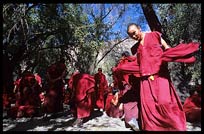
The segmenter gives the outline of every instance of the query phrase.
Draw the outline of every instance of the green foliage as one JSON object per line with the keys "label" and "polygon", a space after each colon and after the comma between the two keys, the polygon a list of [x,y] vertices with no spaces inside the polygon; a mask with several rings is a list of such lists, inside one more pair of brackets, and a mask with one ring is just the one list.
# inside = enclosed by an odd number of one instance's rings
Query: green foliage
{"label": "green foliage", "polygon": [[193,40],[200,42],[201,38],[201,4],[196,4],[188,3],[182,4],[162,4],[154,5],[157,7],[158,11],[158,15],[162,24],[163,28],[171,42],[172,47],[173,46],[177,44],[182,40],[185,42],[189,42]]}
{"label": "green foliage", "polygon": [[[187,3],[183,3],[179,4],[156,4],[154,5],[157,10],[158,16],[163,27],[163,29],[171,43],[170,45],[173,47],[182,42],[187,43],[194,41],[198,42],[199,44],[201,41],[201,4]],[[195,85],[190,85],[190,84],[193,80],[196,84],[196,82],[200,81],[201,77],[201,47],[198,52],[195,53],[196,61],[194,64],[172,63],[169,64],[169,68],[171,71],[171,77],[176,85],[180,91],[184,93],[188,92],[191,88],[195,88]]]}
{"label": "green foliage", "polygon": [[[46,76],[46,71],[47,67],[56,61],[61,57],[65,58],[69,74],[78,69],[83,72],[92,73],[97,66],[97,60],[101,57],[98,57],[100,52],[105,48],[104,40],[108,40],[110,35],[115,33],[111,29],[115,22],[120,18],[124,11],[124,8],[116,8],[117,10],[116,15],[118,15],[114,21],[109,19],[105,20],[112,8],[120,7],[116,5],[111,5],[108,11],[104,4],[100,4],[101,9],[96,12],[92,12],[95,5],[89,8],[91,12],[86,11],[84,6],[89,6],[89,4],[5,4],[3,7],[3,56],[5,60],[3,69],[10,65],[9,73],[13,74],[18,66],[22,66],[22,68],[26,68],[34,72],[38,72],[42,76],[43,80]],[[88,18],[92,16],[92,19]],[[33,63],[28,65],[27,63]],[[4,76],[6,78],[6,72]]]}

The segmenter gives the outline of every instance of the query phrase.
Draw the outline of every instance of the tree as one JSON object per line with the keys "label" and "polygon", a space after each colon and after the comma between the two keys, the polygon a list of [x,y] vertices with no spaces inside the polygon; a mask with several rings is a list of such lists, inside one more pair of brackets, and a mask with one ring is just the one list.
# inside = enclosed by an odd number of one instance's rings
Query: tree
{"label": "tree", "polygon": [[[90,12],[85,11],[84,4],[3,4],[3,72],[3,82],[6,87],[11,89],[16,76],[20,75],[20,71],[15,70],[29,70],[32,72],[38,72],[44,79],[45,77],[47,67],[53,63],[61,57],[65,57],[68,68],[68,72],[72,73],[75,69],[79,69],[84,72],[90,73],[94,71],[93,68],[97,66],[98,55],[103,49],[104,45],[104,40],[108,40],[109,35],[112,34],[111,28],[121,16],[124,11],[124,7],[120,9],[118,5],[113,5],[108,8],[104,4],[100,4],[101,9],[99,14],[91,9]],[[118,18],[109,22],[105,21],[113,9],[118,11]],[[92,21],[88,17],[92,16]]]}
{"label": "tree", "polygon": [[[195,41],[199,43],[201,42],[201,4],[182,3],[180,4],[153,4],[154,8],[157,12],[158,19],[160,20],[163,30],[168,38],[170,42],[171,46],[175,46],[178,44],[183,42],[186,43],[190,42]],[[201,75],[201,49],[199,49],[199,50],[196,54],[195,52],[196,62],[193,64],[175,63],[171,63],[169,64],[169,68],[171,71],[171,77],[176,86],[183,95],[182,94],[184,100],[186,93],[187,92],[192,89],[196,87],[189,84],[193,81],[197,82],[200,81]]]}
{"label": "tree", "polygon": [[142,8],[147,21],[150,27],[151,31],[157,31],[161,33],[162,33],[164,39],[169,43],[170,43],[169,40],[166,35],[165,31],[164,31],[162,26],[153,8],[152,4],[148,3],[150,4],[141,4],[141,6]]}

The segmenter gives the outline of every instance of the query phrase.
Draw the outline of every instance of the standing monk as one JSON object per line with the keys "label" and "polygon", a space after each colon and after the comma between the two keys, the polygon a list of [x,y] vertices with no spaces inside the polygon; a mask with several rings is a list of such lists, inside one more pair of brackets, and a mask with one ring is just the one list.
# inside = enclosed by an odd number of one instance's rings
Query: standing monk
{"label": "standing monk", "polygon": [[132,23],[133,24],[128,25],[127,32],[129,36],[133,39],[137,41],[133,48],[137,55],[138,60],[137,61],[139,65],[139,71],[141,76],[140,79],[140,88],[141,110],[141,121],[143,130],[156,130],[162,131],[166,130],[175,131],[186,131],[186,121],[185,114],[181,102],[171,81],[170,76],[168,69],[167,62],[173,61],[180,62],[192,63],[196,60],[191,54],[198,50],[199,45],[195,43],[190,43],[189,45],[183,44],[179,45],[174,48],[170,48],[167,44],[162,38],[160,33],[156,31],[152,32],[145,33],[141,31],[140,27],[136,24]]}
{"label": "standing monk", "polygon": [[101,111],[105,110],[104,109],[104,96],[105,90],[108,90],[108,83],[105,76],[102,72],[102,68],[98,68],[98,73],[97,73],[94,75],[95,83],[96,101],[96,107]]}
{"label": "standing monk", "polygon": [[47,113],[55,113],[59,112],[63,110],[63,95],[64,81],[63,81],[66,74],[66,68],[65,61],[62,57],[60,60],[61,61],[56,62],[56,63],[51,65],[48,69],[47,71],[48,81],[48,88],[46,92],[46,95],[44,105],[44,111]]}
{"label": "standing monk", "polygon": [[82,73],[77,72],[72,75],[69,81],[69,88],[72,90],[71,99],[72,104],[71,109],[74,114],[75,118],[76,116],[76,120],[73,124],[73,126],[78,126],[79,128],[82,124],[84,119],[89,117],[91,112],[93,108],[92,96],[94,92],[94,86],[95,82],[94,77],[88,74]]}
{"label": "standing monk", "polygon": [[139,88],[140,90],[139,78],[138,78],[134,76],[138,76],[138,72],[132,71],[130,70],[135,69],[136,66],[135,61],[136,63],[136,58],[135,56],[131,56],[128,51],[126,51],[122,53],[122,56],[119,62],[119,63],[115,68],[115,72],[114,70],[113,75],[115,75],[115,79],[117,79],[118,86],[120,91],[121,97],[119,97],[119,99],[118,103],[123,106],[125,120],[126,124],[130,126],[133,130],[138,131],[139,129],[139,111],[138,107],[139,101]]}

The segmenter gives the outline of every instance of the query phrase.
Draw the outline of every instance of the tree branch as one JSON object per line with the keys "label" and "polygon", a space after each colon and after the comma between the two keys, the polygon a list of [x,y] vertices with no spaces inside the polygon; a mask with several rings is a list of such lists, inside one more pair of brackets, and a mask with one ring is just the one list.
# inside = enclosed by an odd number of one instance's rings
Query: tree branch
{"label": "tree branch", "polygon": [[102,61],[107,54],[111,52],[114,47],[116,47],[116,46],[124,41],[130,37],[126,37],[126,38],[120,41],[113,45],[114,46],[110,48],[102,57],[97,63],[98,64]]}

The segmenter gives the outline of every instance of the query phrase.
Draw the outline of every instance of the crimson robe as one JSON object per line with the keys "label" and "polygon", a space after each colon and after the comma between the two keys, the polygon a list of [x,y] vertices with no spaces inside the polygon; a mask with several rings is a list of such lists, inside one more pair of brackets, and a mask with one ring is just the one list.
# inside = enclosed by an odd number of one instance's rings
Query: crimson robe
{"label": "crimson robe", "polygon": [[72,90],[72,96],[71,100],[74,106],[72,107],[72,111],[74,111],[76,115],[77,118],[82,118],[89,117],[92,110],[93,109],[92,104],[92,96],[94,92],[95,81],[93,76],[89,75],[90,74],[76,73],[70,78],[69,83],[70,87]]}
{"label": "crimson robe", "polygon": [[42,80],[40,76],[41,75],[35,74],[35,78],[39,85],[41,86],[42,84]]}
{"label": "crimson robe", "polygon": [[[54,113],[59,112],[63,110],[63,96],[64,84],[63,79],[59,79],[54,82],[50,81],[48,83],[48,87],[45,99],[44,106],[44,111],[48,113]],[[54,64],[53,64],[49,67],[47,71],[51,79],[55,79],[63,75],[63,74],[66,70],[66,65],[64,63],[58,62]]]}
{"label": "crimson robe", "polygon": [[119,118],[123,116],[123,109],[122,111],[120,110],[119,109],[119,105],[115,105],[111,102],[114,101],[116,101],[117,97],[116,99],[116,95],[115,97],[112,92],[113,88],[114,87],[110,87],[109,90],[109,91],[107,95],[105,106],[105,110],[107,115],[114,118]]}
{"label": "crimson robe", "polygon": [[183,107],[186,117],[187,121],[192,122],[196,122],[201,121],[201,96],[198,95],[198,94],[194,94],[192,95],[187,98],[186,99],[184,103]]}
{"label": "crimson robe", "polygon": [[3,104],[3,110],[9,108],[10,106],[10,102],[9,95],[5,93],[4,92],[2,96]]}
{"label": "crimson robe", "polygon": [[[129,57],[122,58],[119,63],[115,68],[113,68],[114,81],[118,81],[115,83],[119,85],[116,86],[120,89],[121,98],[120,96],[119,103],[123,103],[123,106],[125,121],[126,122],[128,123],[130,120],[134,118],[134,119],[138,120],[139,114],[138,106],[139,98],[139,79],[137,78],[139,75],[139,66],[138,66],[136,57],[132,56],[127,56]],[[123,86],[127,84],[131,86],[131,88],[126,88]],[[138,69],[136,69],[137,67]]]}
{"label": "crimson robe", "polygon": [[[8,115],[15,118],[16,117],[21,117],[26,116],[24,117],[29,117],[33,116],[37,114],[38,110],[40,107],[41,101],[39,96],[41,92],[41,89],[36,80],[34,75],[31,73],[27,73],[21,78],[20,82],[19,87],[18,93],[17,91],[16,105],[13,107],[8,111]],[[19,114],[20,113],[22,114]]]}
{"label": "crimson robe", "polygon": [[[198,44],[192,44],[178,45],[177,47],[171,48],[163,52],[160,44],[161,36],[159,32],[151,32],[146,34],[144,40],[144,45],[136,44],[138,46],[136,51],[138,60],[139,67],[139,71],[141,76],[140,86],[141,108],[141,112],[142,130],[150,130],[163,131],[167,130],[176,131],[186,131],[186,120],[182,105],[174,87],[171,81],[166,62],[183,62],[192,63],[195,61],[192,55],[189,55],[198,50]],[[154,80],[151,80],[149,77],[150,75],[154,75]],[[194,49],[188,49],[192,47]]]}
{"label": "crimson robe", "polygon": [[95,82],[97,83],[95,83],[96,99],[96,106],[101,109],[104,109],[104,94],[106,89],[107,91],[108,87],[108,83],[104,74],[102,73],[96,73],[94,76]]}

